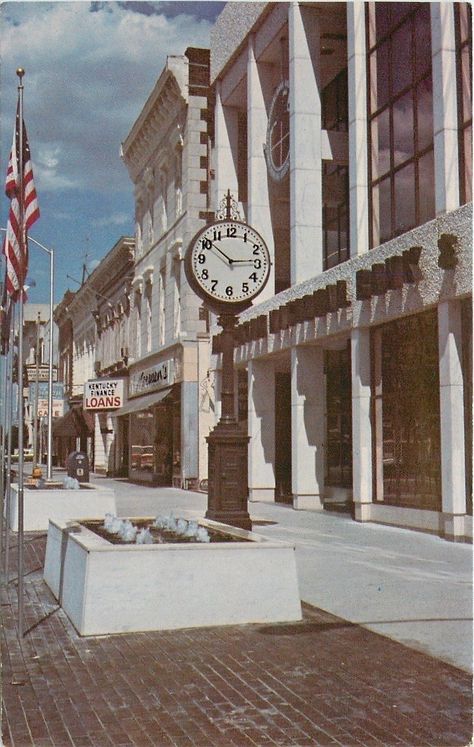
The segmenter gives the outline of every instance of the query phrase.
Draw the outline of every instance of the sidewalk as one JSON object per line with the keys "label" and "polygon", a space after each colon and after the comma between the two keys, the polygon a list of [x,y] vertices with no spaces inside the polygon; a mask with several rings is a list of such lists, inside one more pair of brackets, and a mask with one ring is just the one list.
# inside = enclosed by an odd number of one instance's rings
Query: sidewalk
{"label": "sidewalk", "polygon": [[[249,503],[249,510],[255,531],[269,538],[292,542],[295,546],[301,599],[316,607],[353,622],[459,667],[472,672],[473,653],[472,638],[472,545],[448,542],[436,536],[394,527],[354,522],[349,516],[324,512],[296,511],[289,506],[265,503]],[[132,486],[126,481],[106,480],[116,491],[118,512],[124,515],[141,515],[152,516],[174,510],[175,514],[193,518],[203,516],[207,507],[207,495],[165,488],[158,490],[144,486]],[[105,478],[95,477],[99,484]]]}
{"label": "sidewalk", "polygon": [[[336,745],[369,747],[395,745],[453,747],[467,745],[472,737],[471,682],[468,673],[323,610],[304,604],[304,621],[294,624],[252,625],[80,638],[42,581],[45,534],[28,534],[25,546],[25,620],[28,631],[20,648],[15,629],[17,603],[14,570],[16,551],[12,551],[12,582],[2,590],[3,732],[5,745],[17,747],[122,746],[198,745],[202,747],[226,747],[230,745]],[[159,491],[116,481],[119,510],[130,507],[131,513],[156,515],[172,505],[179,511],[201,515],[207,497],[182,491]],[[318,524],[320,535],[341,529],[315,522],[314,515],[251,503],[250,512],[259,521],[272,521],[270,514],[287,517],[276,524],[260,524],[254,529],[267,533],[288,533],[292,523],[304,520],[305,529],[297,526],[297,547]],[[312,547],[302,545],[298,553],[313,557]],[[416,541],[420,534],[404,532]],[[382,535],[385,548],[391,534]],[[311,586],[303,578],[302,589]]]}

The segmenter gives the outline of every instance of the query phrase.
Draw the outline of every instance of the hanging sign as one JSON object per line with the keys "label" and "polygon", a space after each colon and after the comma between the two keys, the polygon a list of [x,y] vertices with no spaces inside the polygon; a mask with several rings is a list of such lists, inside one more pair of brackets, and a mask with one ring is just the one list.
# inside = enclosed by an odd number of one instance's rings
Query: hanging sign
{"label": "hanging sign", "polygon": [[[49,365],[39,365],[37,369],[36,364],[27,364],[26,367],[28,382],[35,382],[37,377],[38,381],[49,381]],[[57,380],[57,367],[53,366],[53,381],[56,382]]]}
{"label": "hanging sign", "polygon": [[84,392],[83,409],[97,411],[116,409],[122,407],[124,400],[124,379],[97,379],[85,382],[84,387]]}

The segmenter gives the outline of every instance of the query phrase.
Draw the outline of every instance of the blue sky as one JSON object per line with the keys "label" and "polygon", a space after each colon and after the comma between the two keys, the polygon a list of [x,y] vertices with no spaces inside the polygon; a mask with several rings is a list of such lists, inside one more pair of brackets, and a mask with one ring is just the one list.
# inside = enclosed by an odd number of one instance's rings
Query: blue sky
{"label": "blue sky", "polygon": [[[122,235],[133,235],[134,225],[133,187],[119,155],[121,143],[126,137],[162,70],[167,54],[183,54],[187,46],[208,46],[210,27],[225,3],[211,0],[196,2],[143,2],[136,0],[125,2],[86,2],[71,0],[67,2],[5,2],[0,7],[0,35],[2,62],[0,74],[1,106],[0,130],[1,226],[6,226],[8,202],[2,191],[12,137],[17,96],[17,67],[24,67],[24,115],[30,145],[41,216],[30,232],[31,237],[55,250],[55,303],[61,299],[66,289],[77,290],[78,286],[67,274],[80,281],[84,262],[90,271]],[[29,290],[29,302],[49,303],[49,258],[31,242],[29,275],[37,285]]]}

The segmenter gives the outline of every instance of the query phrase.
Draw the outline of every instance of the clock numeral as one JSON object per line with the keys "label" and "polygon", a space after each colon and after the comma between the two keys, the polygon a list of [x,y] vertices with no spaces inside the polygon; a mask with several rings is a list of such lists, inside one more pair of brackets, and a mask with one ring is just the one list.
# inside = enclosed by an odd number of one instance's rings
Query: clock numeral
{"label": "clock numeral", "polygon": [[212,279],[211,282],[211,291],[215,291],[215,289],[218,283],[218,280],[214,279]]}
{"label": "clock numeral", "polygon": [[245,231],[243,235],[243,239],[246,244],[247,241],[247,232]]}
{"label": "clock numeral", "polygon": [[201,278],[205,280],[206,280],[209,278],[209,274],[207,269],[205,267],[202,271]]}
{"label": "clock numeral", "polygon": [[235,237],[237,229],[236,226],[231,226],[227,228],[227,237]]}
{"label": "clock numeral", "polygon": [[230,297],[231,296],[233,295],[233,287],[231,286],[227,286],[225,291],[226,295]]}
{"label": "clock numeral", "polygon": [[254,280],[252,281],[257,282],[257,276],[256,271],[249,276],[249,279]]}
{"label": "clock numeral", "polygon": [[212,245],[212,243],[210,239],[205,238],[203,239],[202,240],[202,245],[203,249],[207,249],[207,250],[211,249]]}
{"label": "clock numeral", "polygon": [[260,246],[258,244],[254,244],[253,247],[253,254],[256,255],[260,253]]}
{"label": "clock numeral", "polygon": [[206,259],[205,255],[201,253],[198,256],[198,262],[201,264],[205,263]]}
{"label": "clock numeral", "polygon": [[254,266],[256,269],[260,269],[261,267],[261,260],[259,259],[255,259],[254,262]]}
{"label": "clock numeral", "polygon": [[221,231],[219,230],[214,229],[213,235],[213,239],[214,241],[219,240],[221,240]]}
{"label": "clock numeral", "polygon": [[242,293],[247,293],[249,291],[249,287],[247,282],[243,282],[242,285]]}

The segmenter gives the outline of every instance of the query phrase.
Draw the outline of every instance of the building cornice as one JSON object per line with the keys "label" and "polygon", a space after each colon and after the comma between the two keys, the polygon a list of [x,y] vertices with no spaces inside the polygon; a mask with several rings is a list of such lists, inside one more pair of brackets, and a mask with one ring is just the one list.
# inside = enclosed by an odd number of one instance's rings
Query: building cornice
{"label": "building cornice", "polygon": [[121,156],[129,172],[131,179],[135,182],[138,176],[142,171],[153,150],[175,120],[177,109],[181,106],[186,105],[188,100],[188,58],[184,56],[169,56],[165,67],[134,125],[121,146]]}

